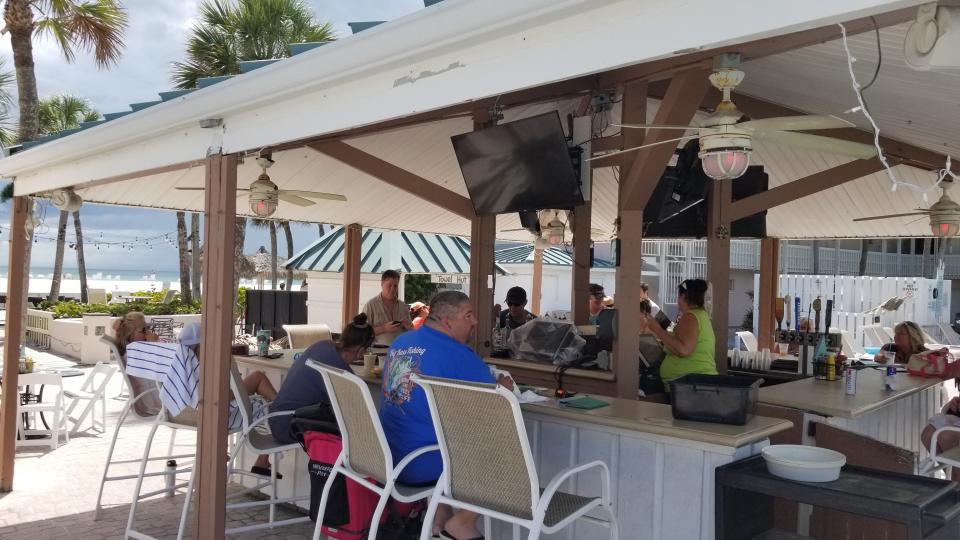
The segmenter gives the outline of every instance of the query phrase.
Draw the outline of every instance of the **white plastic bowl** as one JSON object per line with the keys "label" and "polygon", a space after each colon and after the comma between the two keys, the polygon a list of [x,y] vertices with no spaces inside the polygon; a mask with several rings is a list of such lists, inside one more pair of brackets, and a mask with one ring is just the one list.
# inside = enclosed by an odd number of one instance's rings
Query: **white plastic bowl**
{"label": "white plastic bowl", "polygon": [[846,464],[846,457],[841,453],[832,450],[810,446],[796,445],[772,445],[762,449],[762,455],[766,462],[768,470],[773,475],[792,480],[806,482],[827,482],[837,480],[841,469]]}

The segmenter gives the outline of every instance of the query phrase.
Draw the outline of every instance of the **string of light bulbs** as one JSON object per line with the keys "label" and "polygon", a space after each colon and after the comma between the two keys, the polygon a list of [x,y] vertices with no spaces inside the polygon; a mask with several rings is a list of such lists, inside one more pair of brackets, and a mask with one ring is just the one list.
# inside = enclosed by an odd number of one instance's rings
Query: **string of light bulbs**
{"label": "string of light bulbs", "polygon": [[842,23],[838,23],[842,36],[842,43],[846,56],[848,71],[852,82],[852,86],[859,105],[845,112],[850,113],[862,112],[873,129],[874,143],[878,157],[884,167],[886,173],[892,184],[891,191],[895,193],[899,185],[911,189],[921,194],[924,202],[928,202],[928,193],[934,191],[939,188],[941,183],[949,176],[953,180],[957,180],[959,176],[952,171],[952,161],[951,156],[947,154],[945,167],[939,170],[936,175],[936,179],[932,186],[925,187],[897,178],[880,144],[880,128],[866,106],[862,93],[863,88],[859,83],[854,72],[853,65],[857,60],[852,54],[849,46],[846,29]]}
{"label": "string of light bulbs", "polygon": [[[130,252],[137,248],[146,248],[151,252],[154,246],[161,247],[167,246],[177,249],[176,232],[171,232],[148,236],[135,236],[134,240],[103,238],[103,232],[91,232],[83,235],[83,243],[99,251],[102,246],[105,250],[117,247]],[[59,238],[47,234],[34,232],[33,238],[35,243],[42,241],[56,242]],[[11,230],[9,225],[0,224],[0,233]],[[76,240],[66,239],[67,243],[71,249],[75,248]]]}

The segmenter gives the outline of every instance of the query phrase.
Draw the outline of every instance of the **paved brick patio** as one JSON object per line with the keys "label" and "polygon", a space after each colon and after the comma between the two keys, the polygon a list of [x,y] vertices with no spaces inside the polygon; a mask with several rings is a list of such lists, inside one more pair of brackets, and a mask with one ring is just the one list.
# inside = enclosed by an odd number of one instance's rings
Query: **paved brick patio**
{"label": "paved brick patio", "polygon": [[[107,391],[107,433],[102,434],[92,430],[82,432],[52,451],[47,447],[27,447],[18,449],[16,460],[14,491],[0,495],[0,538],[38,540],[71,539],[75,540],[123,538],[135,480],[118,481],[106,483],[103,497],[104,509],[99,520],[93,520],[97,491],[113,429],[126,401],[117,397],[121,390],[120,374],[114,376]],[[181,492],[174,498],[159,496],[144,501],[138,506],[137,525],[142,532],[161,538],[175,538],[184,496]],[[150,424],[133,419],[126,422],[120,433],[115,453],[116,459],[140,458]],[[309,539],[313,528],[311,523],[235,536],[231,538],[251,539],[268,538]],[[266,509],[229,512],[227,517],[229,526],[237,526],[266,520]],[[32,353],[38,369],[65,367],[77,367],[74,362],[45,353]],[[181,432],[177,437],[177,453],[189,452],[195,440],[192,435]],[[154,440],[155,453],[165,451],[169,436],[162,430]],[[162,477],[145,479],[144,492],[162,487]],[[84,377],[64,378],[66,389],[79,388]],[[282,511],[280,518],[294,515],[289,511]],[[134,464],[128,466],[131,473],[136,471]],[[127,470],[118,468],[113,474]]]}

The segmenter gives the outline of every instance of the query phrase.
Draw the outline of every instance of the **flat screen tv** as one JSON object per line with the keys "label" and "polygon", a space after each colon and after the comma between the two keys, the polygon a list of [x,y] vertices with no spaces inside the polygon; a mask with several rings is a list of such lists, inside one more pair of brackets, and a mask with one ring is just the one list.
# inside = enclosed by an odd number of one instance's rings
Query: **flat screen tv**
{"label": "flat screen tv", "polygon": [[512,212],[571,208],[584,203],[558,112],[556,111],[454,136],[451,140],[473,205],[477,214],[496,214]]}

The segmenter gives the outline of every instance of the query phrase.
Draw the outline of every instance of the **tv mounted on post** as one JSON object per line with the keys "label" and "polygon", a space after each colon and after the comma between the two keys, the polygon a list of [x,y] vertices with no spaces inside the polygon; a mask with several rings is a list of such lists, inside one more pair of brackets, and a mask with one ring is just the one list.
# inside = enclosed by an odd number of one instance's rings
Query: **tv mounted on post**
{"label": "tv mounted on post", "polygon": [[453,136],[451,140],[473,205],[477,214],[494,214],[552,209],[572,208],[584,203],[577,174],[558,113],[554,111],[476,131]]}

